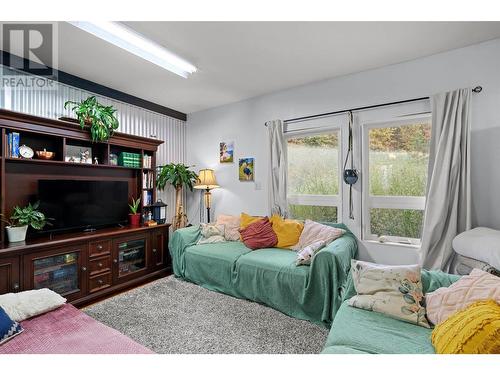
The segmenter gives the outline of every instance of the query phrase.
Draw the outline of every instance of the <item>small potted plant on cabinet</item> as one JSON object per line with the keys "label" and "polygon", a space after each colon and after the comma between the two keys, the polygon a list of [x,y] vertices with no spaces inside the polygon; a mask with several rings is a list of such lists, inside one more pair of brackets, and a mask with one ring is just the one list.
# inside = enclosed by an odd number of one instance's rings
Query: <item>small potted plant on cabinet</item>
{"label": "small potted plant on cabinet", "polygon": [[140,222],[141,214],[137,212],[140,204],[140,198],[134,199],[132,196],[131,200],[131,204],[129,204],[130,211],[129,218],[130,225],[133,227],[136,227],[140,225]]}
{"label": "small potted plant on cabinet", "polygon": [[22,208],[18,206],[14,206],[13,213],[7,220],[2,213],[1,220],[7,223],[6,229],[9,242],[18,242],[25,241],[28,227],[29,226],[36,230],[41,230],[46,225],[51,225],[48,218],[42,212],[38,211],[39,201],[34,204],[29,203],[26,207]]}

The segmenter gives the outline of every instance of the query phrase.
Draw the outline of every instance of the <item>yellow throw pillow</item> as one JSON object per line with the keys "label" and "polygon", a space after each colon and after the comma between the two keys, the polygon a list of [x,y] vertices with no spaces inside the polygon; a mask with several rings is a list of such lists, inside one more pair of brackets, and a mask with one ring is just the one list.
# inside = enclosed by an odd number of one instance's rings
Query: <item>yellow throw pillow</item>
{"label": "yellow throw pillow", "polygon": [[278,238],[278,242],[276,247],[288,249],[292,247],[298,243],[301,234],[304,227],[304,224],[296,220],[284,219],[280,216],[274,213],[270,220],[273,230],[276,234]]}
{"label": "yellow throw pillow", "polygon": [[500,354],[500,305],[493,300],[477,301],[470,305],[465,309],[453,314],[444,321],[436,326],[432,334],[432,342],[437,354]]}
{"label": "yellow throw pillow", "polygon": [[249,225],[263,218],[263,217],[256,216],[252,216],[245,213],[241,213],[240,220],[240,229],[244,229]]}

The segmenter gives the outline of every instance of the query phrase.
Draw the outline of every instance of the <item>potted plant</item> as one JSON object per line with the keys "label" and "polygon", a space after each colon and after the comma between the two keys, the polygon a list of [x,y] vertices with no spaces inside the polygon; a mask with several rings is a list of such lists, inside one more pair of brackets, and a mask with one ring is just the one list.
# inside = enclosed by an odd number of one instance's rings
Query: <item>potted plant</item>
{"label": "potted plant", "polygon": [[116,110],[111,106],[105,106],[100,104],[94,95],[78,103],[74,101],[69,101],[65,102],[64,107],[66,109],[72,105],[71,109],[75,114],[80,125],[83,130],[86,126],[90,126],[91,137],[93,142],[103,142],[108,140],[119,127],[119,123],[117,117],[115,116]]}
{"label": "potted plant", "polygon": [[39,202],[34,203],[32,206],[30,202],[26,207],[22,208],[18,206],[14,207],[13,212],[9,219],[6,219],[3,214],[1,220],[9,224],[6,228],[9,242],[16,242],[25,241],[28,227],[29,226],[36,230],[41,230],[46,225],[50,225],[52,224],[48,221],[52,219],[46,217],[42,212],[38,211]]}
{"label": "potted plant", "polygon": [[172,223],[173,230],[184,227],[187,225],[187,217],[183,211],[182,198],[183,196],[182,191],[184,187],[188,187],[193,192],[193,187],[199,177],[195,172],[189,169],[190,167],[183,164],[170,163],[162,167],[158,175],[156,185],[159,190],[164,190],[167,183],[173,186],[175,190],[175,199],[176,203],[175,208],[175,214]]}
{"label": "potted plant", "polygon": [[141,214],[137,212],[140,204],[140,198],[134,199],[132,196],[131,200],[131,204],[129,204],[130,212],[129,217],[129,221],[131,226],[136,227],[140,225],[140,222]]}

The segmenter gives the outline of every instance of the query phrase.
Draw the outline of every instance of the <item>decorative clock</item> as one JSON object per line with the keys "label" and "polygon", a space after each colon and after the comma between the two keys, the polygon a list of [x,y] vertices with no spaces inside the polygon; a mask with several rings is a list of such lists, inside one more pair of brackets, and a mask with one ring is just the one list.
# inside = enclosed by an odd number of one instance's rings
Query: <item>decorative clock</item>
{"label": "decorative clock", "polygon": [[23,145],[19,147],[19,153],[22,158],[29,159],[33,158],[34,154],[34,150],[29,147],[25,145]]}

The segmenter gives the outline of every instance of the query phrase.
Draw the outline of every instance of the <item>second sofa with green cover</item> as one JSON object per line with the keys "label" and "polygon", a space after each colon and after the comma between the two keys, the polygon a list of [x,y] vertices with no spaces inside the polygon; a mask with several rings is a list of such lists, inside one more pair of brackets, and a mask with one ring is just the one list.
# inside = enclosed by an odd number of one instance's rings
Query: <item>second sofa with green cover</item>
{"label": "second sofa with green cover", "polygon": [[170,240],[169,248],[172,259],[174,275],[211,290],[250,300],[264,304],[293,317],[311,321],[326,326],[330,325],[346,294],[351,259],[357,255],[357,240],[344,224],[328,224],[337,228],[346,229],[346,233],[318,252],[310,266],[296,266],[295,262],[297,255],[294,251],[274,248],[251,250],[239,241],[197,245],[200,234],[199,226],[185,228],[175,231]]}
{"label": "second sofa with green cover", "polygon": [[[327,354],[431,354],[435,353],[431,340],[432,329],[427,328],[414,324],[399,320],[381,313],[348,306],[348,299],[356,294],[351,276],[348,283],[345,299],[334,320],[328,337],[322,353]],[[440,271],[429,271],[423,270],[421,275],[424,293],[432,292],[441,287],[447,287],[459,279],[459,276],[444,273]]]}

